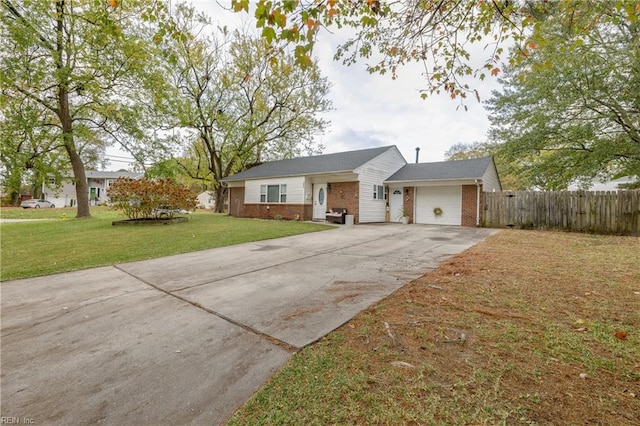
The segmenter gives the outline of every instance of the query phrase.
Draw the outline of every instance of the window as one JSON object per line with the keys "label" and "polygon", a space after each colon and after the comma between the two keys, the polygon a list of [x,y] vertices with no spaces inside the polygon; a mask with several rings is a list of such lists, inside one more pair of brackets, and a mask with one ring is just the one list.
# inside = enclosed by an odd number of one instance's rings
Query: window
{"label": "window", "polygon": [[378,185],[373,185],[373,199],[382,200],[386,199],[385,198],[385,193],[384,186]]}
{"label": "window", "polygon": [[263,203],[267,202],[270,203],[286,203],[286,191],[287,187],[285,183],[282,185],[261,185],[260,190],[260,202]]}

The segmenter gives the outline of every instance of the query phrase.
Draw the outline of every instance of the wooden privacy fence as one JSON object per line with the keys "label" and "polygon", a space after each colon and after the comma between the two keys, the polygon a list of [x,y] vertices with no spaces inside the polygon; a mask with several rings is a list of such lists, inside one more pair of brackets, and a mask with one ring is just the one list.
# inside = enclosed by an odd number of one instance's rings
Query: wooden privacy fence
{"label": "wooden privacy fence", "polygon": [[527,229],[549,229],[606,234],[640,235],[640,190],[625,190],[621,191],[555,191],[551,192],[525,191],[484,193],[483,226],[493,228],[513,227]]}

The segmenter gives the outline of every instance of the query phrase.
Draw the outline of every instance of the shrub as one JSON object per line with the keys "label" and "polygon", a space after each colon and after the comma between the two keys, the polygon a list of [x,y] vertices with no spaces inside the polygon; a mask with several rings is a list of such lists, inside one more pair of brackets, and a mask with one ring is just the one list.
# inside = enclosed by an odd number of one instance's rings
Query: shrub
{"label": "shrub", "polygon": [[156,218],[162,215],[171,217],[177,210],[193,210],[196,206],[196,195],[191,191],[176,184],[168,179],[143,179],[135,180],[127,178],[119,178],[107,189],[107,194],[114,208],[123,212],[129,219]]}

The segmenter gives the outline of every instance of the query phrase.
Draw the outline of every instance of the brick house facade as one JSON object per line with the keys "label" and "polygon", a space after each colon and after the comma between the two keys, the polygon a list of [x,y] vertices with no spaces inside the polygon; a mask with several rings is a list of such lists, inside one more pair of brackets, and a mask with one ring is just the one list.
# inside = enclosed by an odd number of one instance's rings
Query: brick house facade
{"label": "brick house facade", "polygon": [[326,212],[338,208],[345,208],[355,224],[383,222],[402,222],[402,210],[409,212],[409,223],[464,226],[475,227],[481,223],[480,215],[482,211],[483,191],[500,191],[501,187],[493,159],[489,157],[484,158],[441,162],[408,164],[395,146],[389,146],[348,152],[290,159],[265,163],[224,179],[229,189],[229,214],[238,217],[297,220],[324,220]]}

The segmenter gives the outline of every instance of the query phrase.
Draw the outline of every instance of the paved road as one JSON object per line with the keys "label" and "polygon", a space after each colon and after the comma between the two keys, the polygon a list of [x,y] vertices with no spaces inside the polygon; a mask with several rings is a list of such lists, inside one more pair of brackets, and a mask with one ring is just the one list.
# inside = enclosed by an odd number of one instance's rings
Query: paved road
{"label": "paved road", "polygon": [[275,373],[297,350],[317,340],[411,280],[417,278],[448,257],[478,243],[494,231],[481,229],[411,225],[362,225],[151,260],[37,278],[4,282],[1,286],[1,417],[18,417],[23,424],[30,420],[35,424],[149,424],[221,424]]}

